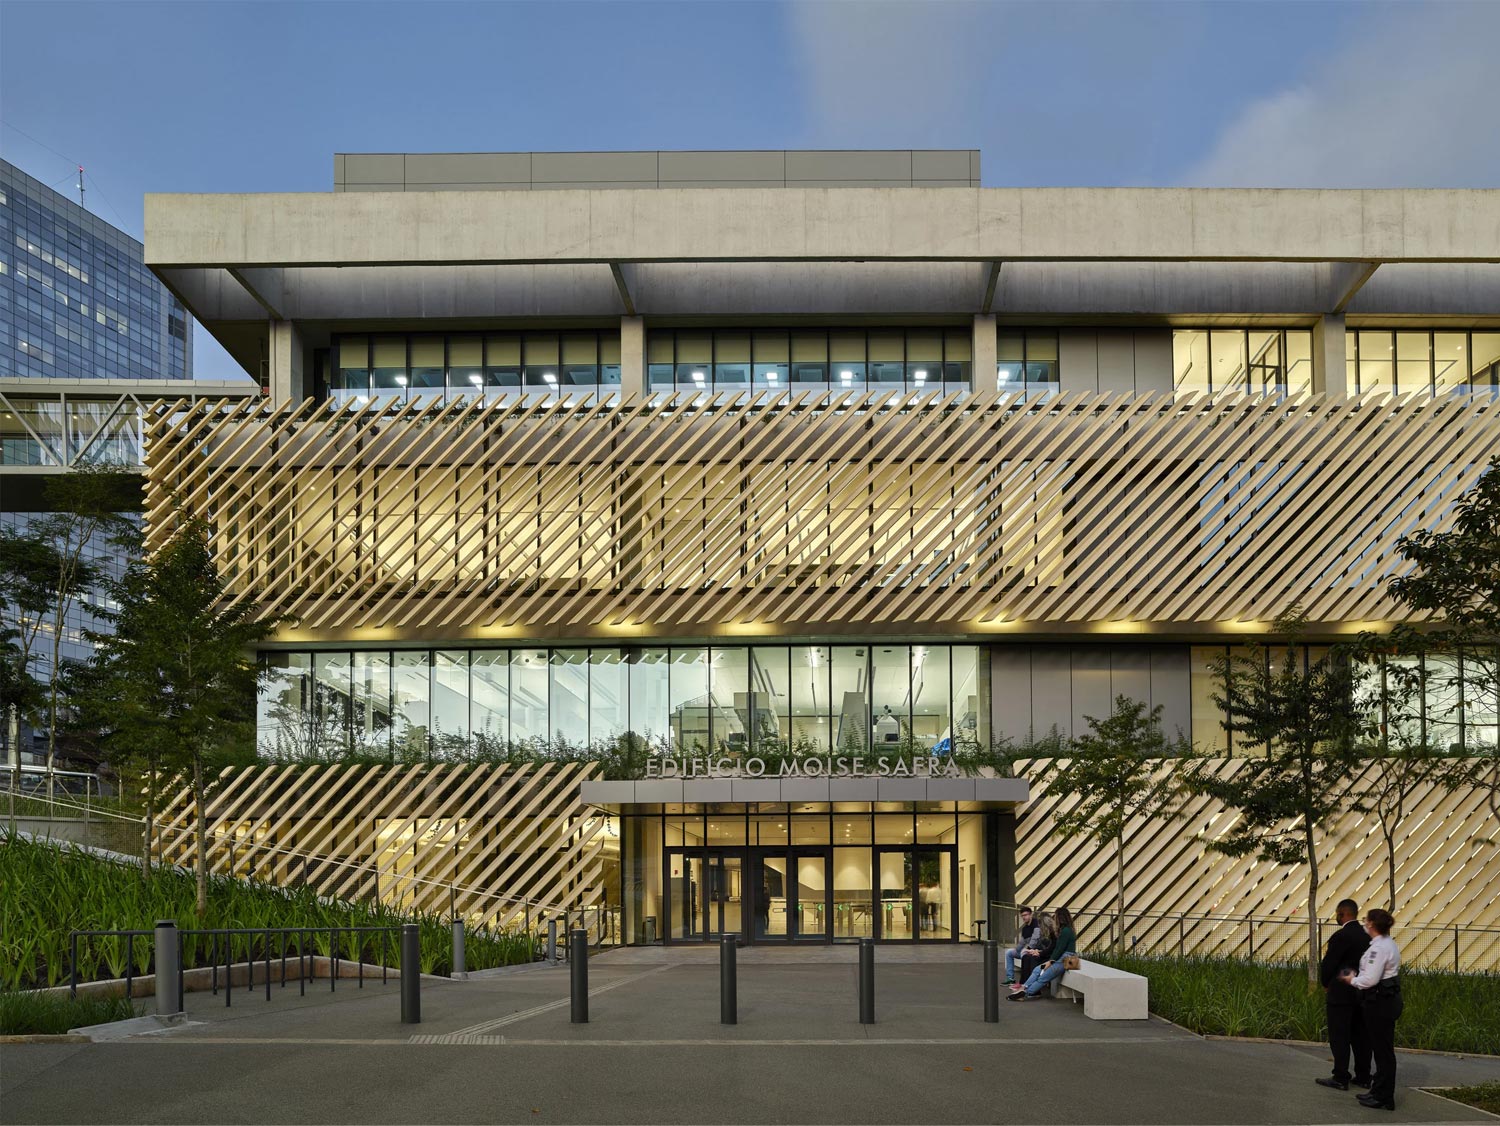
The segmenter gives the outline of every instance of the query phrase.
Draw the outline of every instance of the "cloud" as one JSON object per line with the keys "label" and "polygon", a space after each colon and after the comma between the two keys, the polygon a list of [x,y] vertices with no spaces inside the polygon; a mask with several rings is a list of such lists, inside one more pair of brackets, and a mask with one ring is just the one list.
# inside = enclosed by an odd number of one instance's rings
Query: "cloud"
{"label": "cloud", "polygon": [[1313,73],[1250,104],[1221,132],[1210,151],[1188,170],[1180,182],[1192,186],[1262,187],[1500,187],[1500,116],[1497,111],[1495,48],[1500,41],[1500,4],[1479,1],[1425,4],[1384,11]]}
{"label": "cloud", "polygon": [[982,84],[987,55],[993,57],[994,8],[969,0],[800,0],[787,10],[788,29],[798,75],[803,79],[808,143],[842,147],[915,147],[966,146],[975,143],[958,135],[974,121],[972,98]]}

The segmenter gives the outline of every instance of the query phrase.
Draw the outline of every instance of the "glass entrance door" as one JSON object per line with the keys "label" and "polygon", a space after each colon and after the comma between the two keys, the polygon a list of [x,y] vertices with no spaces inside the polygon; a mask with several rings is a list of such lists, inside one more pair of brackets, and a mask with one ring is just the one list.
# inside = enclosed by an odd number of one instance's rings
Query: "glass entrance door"
{"label": "glass entrance door", "polygon": [[727,934],[741,934],[755,942],[828,941],[832,917],[832,858],[830,849],[794,849],[784,847],[741,850],[705,849],[668,850],[666,857],[670,890],[671,936],[674,940],[709,941]]}
{"label": "glass entrance door", "polygon": [[956,850],[950,847],[878,847],[876,851],[879,907],[877,911],[878,937],[884,940],[952,940],[956,932],[956,909],[957,863]]}

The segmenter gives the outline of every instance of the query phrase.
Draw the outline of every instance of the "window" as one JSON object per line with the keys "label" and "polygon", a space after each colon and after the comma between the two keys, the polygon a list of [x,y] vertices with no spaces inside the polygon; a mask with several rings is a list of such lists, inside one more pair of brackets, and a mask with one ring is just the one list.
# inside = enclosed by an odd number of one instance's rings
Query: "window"
{"label": "window", "polygon": [[1311,331],[1293,329],[1214,329],[1181,329],[1173,332],[1174,387],[1178,393],[1277,395],[1301,395],[1311,391]]}
{"label": "window", "polygon": [[1002,329],[997,338],[997,387],[1002,393],[1019,394],[1026,399],[1048,399],[1060,390],[1058,335],[1054,332],[1033,332]]}
{"label": "window", "polygon": [[1500,362],[1500,333],[1490,332],[1361,329],[1350,334],[1350,392],[1362,395],[1427,395],[1437,397],[1456,395],[1495,395]]}
{"label": "window", "polygon": [[818,329],[692,330],[653,330],[647,338],[647,378],[652,391],[755,391],[831,392],[872,391],[950,392],[969,388],[972,362],[972,338],[968,330],[878,328],[869,329]]}
{"label": "window", "polygon": [[361,401],[372,396],[405,399],[481,395],[501,397],[511,393],[550,394],[582,394],[620,385],[620,349],[618,333],[589,330],[565,332],[527,332],[395,335],[371,337],[363,335],[337,336],[333,351],[337,359],[327,394],[332,402]]}
{"label": "window", "polygon": [[988,745],[988,680],[977,646],[878,644],[874,645],[390,650],[268,653],[257,710],[258,750],[267,759],[329,762],[352,752],[378,758],[461,760],[474,753],[493,754],[514,743],[599,752],[629,731],[655,747],[702,754],[773,753],[787,749],[802,753],[930,750],[937,755]]}

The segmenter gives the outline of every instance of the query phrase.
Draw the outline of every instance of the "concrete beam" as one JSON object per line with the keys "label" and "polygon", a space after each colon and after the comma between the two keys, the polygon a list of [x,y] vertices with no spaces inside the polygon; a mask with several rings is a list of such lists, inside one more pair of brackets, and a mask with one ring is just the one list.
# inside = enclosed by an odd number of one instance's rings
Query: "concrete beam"
{"label": "concrete beam", "polygon": [[988,270],[985,290],[980,302],[979,313],[986,314],[991,312],[997,287],[1001,274],[1002,264],[999,260],[991,263]]}
{"label": "concrete beam", "polygon": [[767,189],[680,189],[501,192],[383,192],[145,196],[146,261],[153,267],[651,261],[1248,261],[1500,262],[1500,190],[1046,189],[980,188],[785,188]]}
{"label": "concrete beam", "polygon": [[261,307],[272,320],[287,319],[281,311],[283,304],[284,271],[279,269],[245,269],[230,267],[227,272]]}
{"label": "concrete beam", "polygon": [[1329,311],[1342,314],[1360,290],[1373,276],[1381,263],[1371,262],[1332,263],[1331,271],[1333,284],[1330,294],[1333,299]]}
{"label": "concrete beam", "polygon": [[635,316],[637,312],[622,264],[618,262],[611,262],[609,266],[618,293],[627,315]]}

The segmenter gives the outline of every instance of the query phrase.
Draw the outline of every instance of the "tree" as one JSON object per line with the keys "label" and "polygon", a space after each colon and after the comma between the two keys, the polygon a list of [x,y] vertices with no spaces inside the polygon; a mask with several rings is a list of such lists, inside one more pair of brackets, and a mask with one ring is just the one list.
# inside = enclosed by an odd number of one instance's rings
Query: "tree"
{"label": "tree", "polygon": [[253,604],[232,604],[211,553],[206,525],[190,516],[178,514],[170,537],[151,557],[134,561],[111,589],[119,608],[106,615],[115,632],[98,636],[92,692],[96,701],[108,701],[115,713],[105,740],[126,755],[149,757],[148,779],[156,769],[190,771],[195,813],[195,857],[198,915],[207,911],[207,842],[206,791],[208,768],[253,747],[255,694],[260,675],[252,647],[271,633],[277,621],[259,618]]}
{"label": "tree", "polygon": [[33,670],[33,656],[52,601],[53,579],[59,567],[57,553],[37,530],[0,528],[0,724],[0,746],[4,746],[14,771],[11,781],[12,790],[19,789],[20,758],[18,749],[11,746],[11,728],[34,715],[46,695]]}
{"label": "tree", "polygon": [[1363,676],[1356,676],[1355,694],[1359,729],[1359,753],[1366,762],[1350,793],[1352,809],[1375,818],[1385,846],[1388,887],[1387,911],[1398,912],[1396,837],[1415,797],[1428,786],[1454,790],[1472,783],[1478,771],[1473,758],[1455,754],[1445,743],[1428,739],[1425,704],[1427,680],[1420,650],[1415,654],[1401,653],[1386,639],[1366,634],[1349,650]]}
{"label": "tree", "polygon": [[1163,759],[1188,755],[1190,749],[1183,739],[1171,740],[1161,730],[1162,705],[1152,708],[1127,696],[1118,695],[1110,715],[1102,719],[1085,715],[1090,731],[1072,740],[1066,762],[1054,771],[1048,787],[1079,795],[1070,808],[1054,815],[1054,824],[1065,840],[1081,836],[1101,846],[1112,845],[1115,853],[1117,918],[1121,939],[1125,934],[1126,879],[1125,874],[1126,837],[1130,824],[1138,818],[1171,820],[1181,816],[1182,792],[1173,772],[1164,768]]}
{"label": "tree", "polygon": [[1213,798],[1240,815],[1226,835],[1209,843],[1210,849],[1234,857],[1253,855],[1275,864],[1304,867],[1307,872],[1308,971],[1310,987],[1318,985],[1318,918],[1319,858],[1321,839],[1330,822],[1347,808],[1347,786],[1358,765],[1357,724],[1349,660],[1334,650],[1304,664],[1301,644],[1304,616],[1295,608],[1276,622],[1275,631],[1286,643],[1278,654],[1264,644],[1250,645],[1242,655],[1226,656],[1215,663],[1216,703],[1225,713],[1224,725],[1242,744],[1256,749],[1232,773],[1207,760],[1199,760],[1183,779],[1188,792]]}
{"label": "tree", "polygon": [[[1500,709],[1500,456],[1494,456],[1476,487],[1456,502],[1450,531],[1423,530],[1398,540],[1398,552],[1414,569],[1390,582],[1390,594],[1411,609],[1435,619],[1420,627],[1404,624],[1391,631],[1391,645],[1422,656],[1427,683],[1423,714],[1429,736],[1447,726],[1453,735],[1447,741],[1474,758],[1470,780],[1486,789],[1491,812],[1500,820],[1500,746],[1487,742],[1472,718],[1475,714],[1494,717]],[[1452,701],[1447,707],[1434,706],[1434,696]],[[1490,738],[1494,738],[1494,718],[1489,718]]]}
{"label": "tree", "polygon": [[128,541],[135,529],[126,512],[139,508],[139,480],[135,475],[109,465],[89,465],[47,479],[43,489],[48,511],[31,520],[31,533],[51,548],[53,559],[49,605],[51,616],[51,651],[47,679],[47,722],[48,742],[46,759],[48,798],[52,798],[63,673],[61,648],[69,613],[79,598],[99,585],[105,576],[90,555],[106,544]]}

